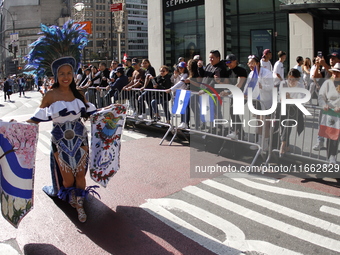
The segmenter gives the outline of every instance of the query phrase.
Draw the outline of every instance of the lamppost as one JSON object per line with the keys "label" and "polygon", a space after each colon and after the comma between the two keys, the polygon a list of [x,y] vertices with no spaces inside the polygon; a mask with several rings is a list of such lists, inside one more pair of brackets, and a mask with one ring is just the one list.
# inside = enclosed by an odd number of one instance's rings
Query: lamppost
{"label": "lamppost", "polygon": [[[73,6],[76,11],[73,16],[74,16],[74,20],[77,22],[81,22],[85,21],[85,7],[84,3],[78,2],[80,3],[77,3]],[[85,65],[86,61],[86,50],[84,46],[83,53],[83,62]]]}
{"label": "lamppost", "polygon": [[74,20],[77,22],[81,22],[85,20],[85,7],[84,3],[80,3],[82,2],[78,3],[77,3],[73,6],[76,11],[77,11],[74,15]]}
{"label": "lamppost", "polygon": [[13,53],[13,57],[15,69],[15,75],[17,72],[17,68],[16,55],[18,48],[18,47],[16,44],[16,43],[18,40],[18,34],[15,33],[15,19],[10,11],[4,7],[1,7],[1,11],[4,10],[10,15],[12,22],[12,31],[13,31],[11,35],[10,36],[10,41],[8,50]]}
{"label": "lamppost", "polygon": [[14,34],[15,32],[15,19],[13,17],[12,13],[7,9],[3,7],[1,7],[1,10],[4,10],[8,12],[9,13],[12,20],[12,28]]}

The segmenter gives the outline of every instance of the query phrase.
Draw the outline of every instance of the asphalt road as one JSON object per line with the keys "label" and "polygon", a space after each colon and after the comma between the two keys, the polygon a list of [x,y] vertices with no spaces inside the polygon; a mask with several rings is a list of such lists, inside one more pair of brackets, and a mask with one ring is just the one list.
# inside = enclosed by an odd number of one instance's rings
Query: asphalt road
{"label": "asphalt road", "polygon": [[[163,133],[140,126],[135,129],[129,126],[124,130],[121,154],[121,168],[106,188],[98,189],[102,199],[92,198],[85,204],[88,217],[87,223],[78,223],[76,211],[67,204],[57,199],[51,199],[42,192],[41,187],[50,183],[49,166],[49,144],[51,123],[41,123],[36,159],[34,208],[22,221],[16,230],[0,216],[0,254],[11,254],[9,249],[14,249],[14,254],[99,254],[116,254],[121,255],[138,254],[183,254],[187,255],[232,254],[309,254],[340,254],[340,184],[330,178],[322,180],[312,179],[306,180],[293,176],[280,176],[279,180],[267,175],[251,174],[234,175],[212,174],[209,179],[205,173],[192,176],[192,152],[202,160],[208,159],[213,164],[223,163],[241,167],[246,163],[217,156],[196,148],[190,148],[185,141],[175,140],[172,146],[168,146],[166,141],[162,146],[158,145]],[[17,94],[12,95],[13,103],[3,102],[3,97],[0,91],[0,119],[9,120],[13,118],[19,121],[29,118],[39,104],[41,97],[37,92],[27,92],[27,98],[19,98]],[[87,185],[95,184],[88,176]]]}

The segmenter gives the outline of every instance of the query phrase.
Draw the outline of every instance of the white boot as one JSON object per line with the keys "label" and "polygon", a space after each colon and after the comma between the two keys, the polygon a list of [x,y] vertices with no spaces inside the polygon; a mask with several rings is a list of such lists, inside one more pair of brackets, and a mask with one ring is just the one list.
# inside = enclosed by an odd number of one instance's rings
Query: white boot
{"label": "white boot", "polygon": [[77,196],[77,204],[76,209],[78,214],[78,218],[81,223],[82,221],[82,223],[86,221],[87,217],[87,215],[86,214],[83,206],[84,202],[84,197],[80,196]]}

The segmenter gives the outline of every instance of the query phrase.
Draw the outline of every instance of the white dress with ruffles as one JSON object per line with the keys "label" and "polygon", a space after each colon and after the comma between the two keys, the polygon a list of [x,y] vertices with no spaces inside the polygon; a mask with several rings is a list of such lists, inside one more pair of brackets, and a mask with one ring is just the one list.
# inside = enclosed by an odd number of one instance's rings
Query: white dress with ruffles
{"label": "white dress with ruffles", "polygon": [[[53,153],[58,153],[58,164],[54,164],[59,170],[67,173],[71,171],[75,177],[78,171],[87,170],[88,158],[88,147],[87,130],[80,117],[86,117],[96,111],[96,107],[92,103],[87,103],[87,109],[84,103],[79,99],[75,99],[72,101],[57,101],[51,104],[49,107],[37,109],[34,115],[31,119],[38,122],[53,121],[53,128],[51,132],[52,136],[52,147]],[[59,188],[63,185],[60,183]]]}

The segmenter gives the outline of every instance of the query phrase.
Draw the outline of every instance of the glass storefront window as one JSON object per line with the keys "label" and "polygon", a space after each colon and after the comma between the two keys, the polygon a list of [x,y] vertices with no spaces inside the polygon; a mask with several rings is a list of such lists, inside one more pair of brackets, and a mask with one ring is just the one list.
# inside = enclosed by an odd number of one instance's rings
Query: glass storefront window
{"label": "glass storefront window", "polygon": [[195,55],[198,54],[203,58],[205,58],[205,10],[204,5],[197,6],[166,12],[164,15],[165,43],[165,64],[172,67],[177,61],[179,57],[184,57],[186,62]]}
{"label": "glass storefront window", "polygon": [[[228,54],[232,53],[237,55],[240,63],[243,67],[247,68],[248,55],[253,54],[259,55],[261,58],[261,52],[270,45],[271,51],[273,52],[272,63],[273,65],[278,58],[276,53],[281,50],[286,51],[288,55],[288,20],[287,13],[281,12],[279,11],[279,0],[262,0],[260,6],[257,1],[249,0],[225,0],[225,43],[225,52]],[[256,35],[264,37],[263,46],[262,46],[253,45],[256,39]],[[288,60],[285,65],[289,66]],[[258,30],[258,33],[253,32]]]}

